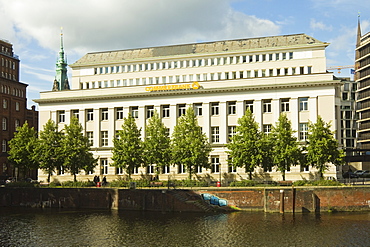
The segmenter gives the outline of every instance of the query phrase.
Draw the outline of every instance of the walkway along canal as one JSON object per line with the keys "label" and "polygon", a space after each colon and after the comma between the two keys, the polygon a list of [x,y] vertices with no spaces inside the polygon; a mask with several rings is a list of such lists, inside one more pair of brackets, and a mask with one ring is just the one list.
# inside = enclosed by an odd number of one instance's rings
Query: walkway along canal
{"label": "walkway along canal", "polygon": [[165,188],[145,189],[90,188],[12,188],[0,187],[0,207],[6,207],[12,206],[37,207],[70,208],[111,209],[174,212],[202,212],[239,210],[273,212],[308,212],[331,211],[370,211],[370,186],[352,186],[348,187],[274,187],[222,188],[199,188],[191,190],[187,189],[169,189]]}

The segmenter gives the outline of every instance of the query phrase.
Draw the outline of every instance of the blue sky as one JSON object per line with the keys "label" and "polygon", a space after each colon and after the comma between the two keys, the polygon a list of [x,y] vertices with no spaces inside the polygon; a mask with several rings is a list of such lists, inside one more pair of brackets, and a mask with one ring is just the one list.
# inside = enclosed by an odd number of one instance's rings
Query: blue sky
{"label": "blue sky", "polygon": [[[65,52],[68,58],[68,63],[73,63],[85,54],[89,52],[124,49],[142,47],[242,38],[303,33],[310,35],[319,40],[330,43],[327,49],[327,66],[340,66],[353,65],[358,13],[359,11],[363,34],[370,31],[370,4],[368,0],[306,0],[302,1],[284,0],[137,0],[13,0],[0,0],[0,38],[10,41],[14,46],[14,51],[21,59],[21,81],[28,84],[28,106],[35,104],[32,100],[39,98],[39,91],[49,91],[52,87],[55,74],[55,65],[59,50],[60,34],[60,27],[63,27]],[[340,76],[350,76],[349,69],[344,69]]]}

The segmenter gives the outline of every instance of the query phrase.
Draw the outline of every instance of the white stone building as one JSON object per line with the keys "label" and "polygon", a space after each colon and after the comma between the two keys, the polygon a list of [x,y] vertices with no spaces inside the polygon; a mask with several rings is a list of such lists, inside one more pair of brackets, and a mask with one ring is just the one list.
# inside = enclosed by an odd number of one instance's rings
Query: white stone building
{"label": "white stone building", "polygon": [[[248,177],[243,168],[232,169],[228,168],[225,144],[233,133],[238,120],[244,113],[246,108],[250,108],[263,131],[269,132],[278,119],[280,113],[285,112],[290,120],[298,138],[302,141],[306,138],[308,121],[315,122],[318,115],[331,124],[338,140],[342,140],[340,128],[341,88],[342,82],[326,71],[326,62],[325,49],[329,44],[315,39],[304,34],[221,41],[115,51],[88,53],[72,65],[72,82],[69,90],[42,92],[38,100],[39,106],[40,130],[49,118],[59,123],[61,129],[69,121],[72,115],[77,115],[87,136],[91,141],[93,154],[100,160],[94,174],[79,174],[78,180],[93,179],[94,175],[106,176],[109,182],[124,173],[111,165],[111,152],[116,131],[122,128],[123,119],[130,111],[137,120],[137,125],[144,130],[147,120],[155,109],[159,112],[164,123],[171,133],[177,122],[178,117],[184,113],[187,106],[194,106],[200,126],[210,140],[213,150],[210,157],[213,169],[203,169],[197,176],[211,176],[215,179],[240,179]],[[308,179],[317,177],[315,169],[306,169],[296,166],[286,173],[286,180]],[[178,166],[171,166],[160,174],[160,179],[167,179],[169,175],[177,180],[188,177]],[[256,178],[281,180],[281,173],[273,171],[265,174],[262,169],[256,169]],[[135,173],[137,178],[144,174],[150,174],[154,169],[139,168]],[[56,174],[56,178],[60,181],[73,179],[69,174]],[[336,167],[332,166],[325,176],[338,177]],[[38,180],[46,180],[46,175],[40,170]]]}

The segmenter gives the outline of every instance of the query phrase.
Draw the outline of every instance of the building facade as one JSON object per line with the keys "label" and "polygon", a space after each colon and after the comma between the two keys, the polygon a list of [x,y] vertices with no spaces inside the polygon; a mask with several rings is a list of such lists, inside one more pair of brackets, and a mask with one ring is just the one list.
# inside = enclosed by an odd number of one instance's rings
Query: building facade
{"label": "building facade", "polygon": [[370,149],[370,55],[370,33],[366,33],[365,35],[361,36],[361,31],[360,22],[358,22],[358,29],[356,46],[355,75],[355,80],[358,84],[358,100],[357,98],[359,118],[358,125],[358,144],[361,149]]}
{"label": "building facade", "polygon": [[[125,174],[123,171],[112,166],[112,158],[113,139],[123,123],[123,118],[130,113],[135,117],[144,138],[147,121],[156,109],[171,134],[179,116],[183,115],[188,106],[194,107],[199,124],[208,137],[213,149],[210,158],[212,169],[198,170],[197,177],[210,177],[216,180],[240,180],[248,177],[243,168],[234,169],[228,165],[225,145],[234,133],[237,121],[248,108],[252,111],[262,131],[269,133],[283,111],[288,116],[299,140],[304,144],[307,134],[309,121],[315,122],[319,115],[327,122],[331,122],[332,130],[339,141],[343,139],[341,128],[341,89],[343,82],[326,71],[326,62],[325,49],[329,44],[303,34],[265,37],[147,48],[93,53],[87,54],[70,66],[72,70],[72,81],[70,89],[40,93],[39,106],[40,128],[50,119],[56,121],[61,129],[69,122],[72,116],[78,117],[92,145],[91,150],[99,162],[93,174],[79,174],[79,180],[92,179],[96,175],[106,176],[109,181]],[[318,177],[315,169],[296,166],[286,172],[286,180],[310,179]],[[160,179],[172,178],[177,179],[187,178],[187,174],[181,166],[171,165],[159,174]],[[281,173],[274,170],[267,172],[257,168],[254,174],[255,179],[266,179],[281,180]],[[153,175],[154,169],[151,167],[136,169],[133,176]],[[325,176],[340,176],[341,170],[331,165]],[[72,179],[69,174],[56,174],[54,178],[60,181]],[[39,170],[39,180],[46,180],[46,175]]]}
{"label": "building facade", "polygon": [[[1,135],[0,172],[0,176],[9,177],[7,176],[18,177],[18,171],[14,169],[7,159],[9,150],[8,141],[13,138],[16,128],[23,125],[26,120],[27,120],[30,126],[33,127],[38,128],[38,114],[34,106],[31,111],[27,109],[26,89],[28,85],[19,81],[19,75],[20,61],[18,56],[13,53],[13,45],[7,41],[3,40],[0,40],[0,91],[1,105],[0,109],[1,129]],[[35,179],[38,176],[36,170],[27,175]]]}

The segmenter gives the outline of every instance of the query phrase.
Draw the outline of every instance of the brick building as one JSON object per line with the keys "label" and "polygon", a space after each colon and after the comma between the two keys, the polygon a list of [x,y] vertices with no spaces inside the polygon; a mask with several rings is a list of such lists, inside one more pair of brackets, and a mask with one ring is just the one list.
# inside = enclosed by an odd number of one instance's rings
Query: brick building
{"label": "brick building", "polygon": [[[8,141],[12,139],[17,127],[23,125],[26,120],[28,121],[29,125],[37,130],[38,124],[38,113],[33,106],[30,111],[27,107],[26,89],[28,85],[19,81],[20,61],[18,56],[13,53],[13,45],[7,41],[3,40],[0,40],[0,103],[1,101],[0,112],[1,130],[0,139],[1,143],[0,162],[0,176],[5,176],[18,177],[17,170],[13,168],[7,159],[9,147],[8,146]],[[36,178],[37,174],[36,172],[30,172],[29,177]]]}

